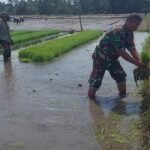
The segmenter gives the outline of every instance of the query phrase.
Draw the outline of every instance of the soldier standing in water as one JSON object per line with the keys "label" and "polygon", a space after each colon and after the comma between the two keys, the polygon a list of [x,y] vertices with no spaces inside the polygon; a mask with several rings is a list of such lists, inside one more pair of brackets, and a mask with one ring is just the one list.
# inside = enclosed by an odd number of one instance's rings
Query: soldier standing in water
{"label": "soldier standing in water", "polygon": [[[142,20],[142,19],[138,14],[133,14],[128,16],[122,28],[118,28],[111,31],[107,33],[106,34],[100,41],[98,45],[97,45],[93,54],[93,69],[89,80],[89,84],[88,97],[93,99],[95,96],[96,92],[99,88],[101,86],[103,77],[106,70],[108,70],[111,76],[116,82],[118,88],[119,94],[119,96],[124,97],[126,94],[126,76],[127,76],[118,59],[120,56],[127,61],[139,67],[145,67],[145,63],[142,63],[141,59],[136,49],[134,41],[134,37],[133,33],[139,26]],[[126,50],[127,48],[128,52]]]}
{"label": "soldier standing in water", "polygon": [[8,25],[7,22],[10,21],[10,16],[8,14],[2,13],[0,16],[1,20],[0,21],[0,43],[2,46],[4,51],[3,53],[4,61],[6,61],[11,58],[11,45],[13,45],[13,42],[10,35],[10,30]]}

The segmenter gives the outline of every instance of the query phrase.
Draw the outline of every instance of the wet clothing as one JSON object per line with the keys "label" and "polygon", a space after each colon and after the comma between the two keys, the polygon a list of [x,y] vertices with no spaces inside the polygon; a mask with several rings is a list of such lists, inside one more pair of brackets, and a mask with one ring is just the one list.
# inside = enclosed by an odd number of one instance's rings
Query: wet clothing
{"label": "wet clothing", "polygon": [[0,21],[0,40],[10,43],[11,43],[10,30],[8,24],[2,21]]}
{"label": "wet clothing", "polygon": [[0,40],[0,43],[4,50],[3,54],[4,60],[6,60],[11,57],[11,52],[10,43]]}
{"label": "wet clothing", "polygon": [[11,48],[10,47],[11,43],[10,30],[8,24],[6,22],[0,21],[0,43],[2,46],[4,50],[3,55],[5,60],[11,57]]}
{"label": "wet clothing", "polygon": [[124,52],[127,48],[129,52],[130,51],[134,48],[135,48],[133,31],[132,33],[126,30],[125,25],[123,28],[119,29],[115,29],[107,33],[106,34],[101,40],[99,44],[100,45],[97,45],[94,52],[92,56],[93,58],[93,69],[90,77],[89,82],[91,88],[97,89],[101,86],[103,77],[106,69],[107,70],[108,70],[112,78],[118,83],[122,82],[126,82],[126,76],[127,76],[125,72],[120,64],[119,59],[118,61],[119,55],[117,54],[117,50],[124,50]]}

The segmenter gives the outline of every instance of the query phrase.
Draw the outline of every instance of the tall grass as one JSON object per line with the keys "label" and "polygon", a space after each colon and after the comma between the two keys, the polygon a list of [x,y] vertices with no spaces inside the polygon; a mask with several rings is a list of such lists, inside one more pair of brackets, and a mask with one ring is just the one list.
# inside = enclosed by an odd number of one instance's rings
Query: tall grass
{"label": "tall grass", "polygon": [[102,36],[102,32],[98,31],[84,31],[72,35],[57,39],[49,41],[39,45],[36,45],[32,47],[25,49],[19,52],[19,59],[20,57],[22,61],[26,60],[25,61],[39,62],[48,61],[72,49],[76,47],[89,41],[99,37],[101,34]]}

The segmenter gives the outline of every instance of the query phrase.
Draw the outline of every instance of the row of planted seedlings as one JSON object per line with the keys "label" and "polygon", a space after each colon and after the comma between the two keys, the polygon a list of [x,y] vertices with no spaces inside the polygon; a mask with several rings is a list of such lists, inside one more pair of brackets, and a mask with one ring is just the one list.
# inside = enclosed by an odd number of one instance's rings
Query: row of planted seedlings
{"label": "row of planted seedlings", "polygon": [[62,38],[58,38],[51,40],[47,41],[43,43],[29,47],[24,49],[19,52],[19,57],[22,62],[41,62],[48,61],[54,58],[55,57],[57,57],[66,52],[70,50],[88,42],[91,40],[95,39],[101,36],[102,34],[102,32],[101,31],[93,30],[88,30],[86,31],[78,32],[76,33],[61,37]]}
{"label": "row of planted seedlings", "polygon": [[[62,35],[63,34],[59,32],[61,31],[55,30],[48,30],[32,31],[26,30],[22,30],[20,31],[11,31],[11,36],[14,43],[12,50],[13,48],[13,50],[27,46],[35,44],[41,42],[43,38],[47,38],[45,37],[51,38],[55,38]],[[1,51],[2,53],[2,49],[1,47]]]}
{"label": "row of planted seedlings", "polygon": [[150,148],[150,35],[147,39],[143,48],[143,51],[141,57],[142,57],[142,61],[148,66],[148,69],[145,69],[142,73],[141,71],[141,75],[142,79],[144,76],[144,80],[141,84],[141,92],[143,100],[142,99],[141,114],[141,119],[140,128],[142,132],[142,150],[149,150]]}
{"label": "row of planted seedlings", "polygon": [[31,45],[41,42],[43,38],[47,37],[51,38],[55,38],[61,35],[60,32],[61,31],[55,30],[41,30],[39,31],[17,31],[10,33],[12,34],[12,38],[14,42],[13,50],[14,49],[16,49]]}

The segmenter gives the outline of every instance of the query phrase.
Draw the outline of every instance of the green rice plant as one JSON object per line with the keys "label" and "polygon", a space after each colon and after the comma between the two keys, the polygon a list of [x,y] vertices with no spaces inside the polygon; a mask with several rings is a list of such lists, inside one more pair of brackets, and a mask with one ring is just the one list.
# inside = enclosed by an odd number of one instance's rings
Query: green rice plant
{"label": "green rice plant", "polygon": [[[143,135],[142,139],[142,142],[143,150],[148,150],[150,146],[150,79],[149,77],[148,79],[144,81],[141,85],[141,93],[143,98],[142,102],[141,111],[142,112],[141,119],[141,125],[142,137]],[[141,57],[143,62],[148,65],[149,69],[148,69],[150,73],[150,35],[147,39],[143,48],[143,53],[142,51]],[[150,75],[148,76],[150,77]]]}
{"label": "green rice plant", "polygon": [[142,61],[146,64],[150,63],[150,36],[146,39],[145,44],[143,47],[143,51],[141,55]]}
{"label": "green rice plant", "polygon": [[15,44],[20,43],[26,42],[32,40],[38,39],[46,36],[55,35],[53,34],[57,34],[60,32],[57,30],[41,30],[43,31],[38,31],[25,34],[20,34],[12,37],[13,40]]}
{"label": "green rice plant", "polygon": [[101,34],[102,36],[102,32],[98,31],[94,31],[88,30],[90,31],[85,31],[81,32],[71,35],[60,38],[43,43],[42,44],[33,46],[29,48],[27,48],[19,52],[19,57],[23,62],[23,59],[27,60],[34,62],[39,62],[48,61],[55,57],[56,57],[80,45],[88,42],[89,41],[99,37]]}
{"label": "green rice plant", "polygon": [[20,30],[18,31],[11,31],[11,36],[15,36],[18,35],[31,33],[36,32],[37,31],[27,30]]}
{"label": "green rice plant", "polygon": [[22,43],[18,43],[13,46],[13,50],[14,50],[27,47],[28,46],[34,45],[39,43],[54,39],[65,35],[68,33],[59,33],[61,34],[56,34],[48,36],[43,37],[41,38],[35,39],[28,41],[26,41]]}

